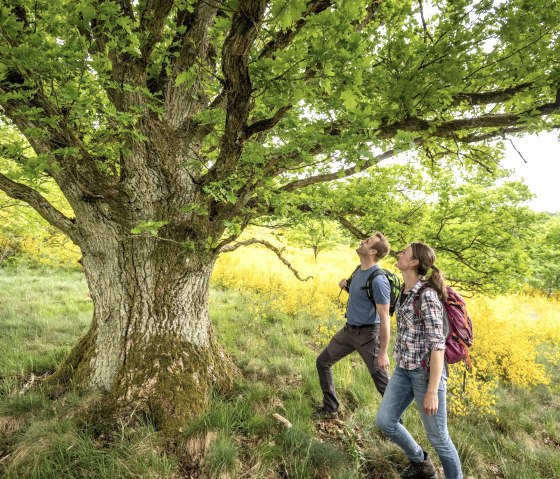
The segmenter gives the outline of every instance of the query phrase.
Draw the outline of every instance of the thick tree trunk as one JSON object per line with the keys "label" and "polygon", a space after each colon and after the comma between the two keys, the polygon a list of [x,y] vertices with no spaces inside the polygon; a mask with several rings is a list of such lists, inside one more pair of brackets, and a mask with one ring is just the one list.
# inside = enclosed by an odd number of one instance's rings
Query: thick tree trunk
{"label": "thick tree trunk", "polygon": [[52,378],[59,383],[107,391],[116,402],[120,411],[132,411],[149,414],[161,427],[177,429],[204,410],[208,403],[212,386],[229,387],[236,370],[212,336],[208,308],[209,281],[214,259],[210,254],[188,252],[182,245],[152,237],[138,236],[117,237],[103,231],[91,238],[83,248],[83,263],[94,306],[92,327]]}

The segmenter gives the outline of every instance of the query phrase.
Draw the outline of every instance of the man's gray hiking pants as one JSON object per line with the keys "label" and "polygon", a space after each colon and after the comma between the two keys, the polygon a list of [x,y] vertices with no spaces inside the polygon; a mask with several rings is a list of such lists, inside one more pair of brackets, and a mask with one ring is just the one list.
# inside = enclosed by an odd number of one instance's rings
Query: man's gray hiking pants
{"label": "man's gray hiking pants", "polygon": [[330,411],[337,411],[339,407],[335,389],[332,368],[334,364],[354,351],[359,353],[367,367],[378,391],[382,396],[387,386],[389,379],[387,371],[379,369],[377,365],[377,357],[380,345],[379,324],[359,328],[347,325],[337,332],[326,347],[317,358],[316,363],[321,388],[323,392],[323,407]]}

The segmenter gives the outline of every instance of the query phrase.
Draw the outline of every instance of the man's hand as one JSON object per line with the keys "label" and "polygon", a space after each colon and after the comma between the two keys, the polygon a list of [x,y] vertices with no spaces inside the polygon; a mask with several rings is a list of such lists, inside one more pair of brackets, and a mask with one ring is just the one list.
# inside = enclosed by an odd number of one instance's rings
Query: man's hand
{"label": "man's hand", "polygon": [[387,371],[389,368],[389,359],[387,354],[385,353],[379,353],[377,357],[377,362],[379,370],[383,370]]}
{"label": "man's hand", "polygon": [[423,406],[422,408],[424,413],[428,415],[436,415],[438,408],[438,400],[437,391],[433,392],[427,391],[424,397],[423,402]]}
{"label": "man's hand", "polygon": [[348,283],[347,279],[342,279],[339,283],[339,287],[342,289],[347,290],[347,287]]}

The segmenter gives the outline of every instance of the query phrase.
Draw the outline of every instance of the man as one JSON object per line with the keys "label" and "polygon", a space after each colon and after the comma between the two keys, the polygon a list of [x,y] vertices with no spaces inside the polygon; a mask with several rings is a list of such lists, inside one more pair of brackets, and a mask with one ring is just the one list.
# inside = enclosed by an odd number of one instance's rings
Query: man
{"label": "man", "polygon": [[349,297],[346,313],[347,324],[337,332],[326,347],[317,358],[316,364],[323,395],[323,406],[315,414],[316,419],[336,419],[338,415],[339,403],[336,396],[332,370],[334,364],[354,351],[358,352],[367,366],[379,393],[383,395],[389,380],[389,361],[387,353],[390,333],[389,305],[390,301],[390,284],[385,274],[376,275],[371,284],[375,307],[368,297],[365,287],[368,277],[380,266],[376,263],[389,253],[390,246],[386,238],[379,231],[361,242],[356,251],[360,260],[360,267],[355,271],[348,288],[348,282],[345,278],[339,282],[340,288],[348,291]]}

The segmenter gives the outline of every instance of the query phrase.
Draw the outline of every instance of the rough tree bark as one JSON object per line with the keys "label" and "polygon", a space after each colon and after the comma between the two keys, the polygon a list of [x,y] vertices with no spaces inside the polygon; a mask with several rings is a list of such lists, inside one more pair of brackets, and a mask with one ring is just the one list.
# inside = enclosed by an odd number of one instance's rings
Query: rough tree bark
{"label": "rough tree bark", "polygon": [[[209,401],[211,388],[228,389],[236,374],[235,366],[222,350],[211,329],[208,300],[210,277],[218,252],[214,247],[204,247],[203,241],[210,236],[220,238],[224,227],[207,216],[180,210],[184,206],[199,200],[201,191],[181,165],[193,150],[177,144],[176,137],[163,122],[153,117],[139,125],[150,140],[130,143],[130,157],[124,166],[119,189],[100,188],[94,192],[80,188],[80,182],[69,181],[69,170],[53,173],[73,208],[76,218],[66,230],[82,251],[82,262],[94,308],[92,326],[50,381],[61,385],[105,391],[119,414],[132,412],[149,415],[160,427],[176,430],[204,411]],[[133,235],[130,231],[144,220],[162,218],[167,222],[155,236],[148,232]],[[184,245],[189,238],[193,247]],[[88,177],[82,171],[80,177]]]}
{"label": "rough tree bark", "polygon": [[235,368],[212,335],[208,307],[209,280],[215,257],[211,255],[189,254],[181,245],[146,236],[119,235],[100,228],[90,239],[82,244],[84,269],[94,306],[93,323],[88,331],[50,381],[75,387],[108,391],[123,414],[133,409],[139,414],[149,414],[162,427],[177,429],[204,410],[207,405],[212,387],[225,388],[229,387],[235,374]]}

